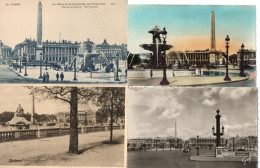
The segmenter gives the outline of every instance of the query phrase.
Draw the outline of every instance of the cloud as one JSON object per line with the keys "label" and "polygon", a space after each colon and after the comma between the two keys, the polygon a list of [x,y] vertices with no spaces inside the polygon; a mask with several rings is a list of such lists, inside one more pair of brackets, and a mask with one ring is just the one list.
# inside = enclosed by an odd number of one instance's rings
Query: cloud
{"label": "cloud", "polygon": [[237,135],[242,136],[257,135],[257,121],[253,122],[249,123],[249,122],[242,124],[231,125],[227,124],[224,125],[226,135],[228,135],[230,137],[236,136]]}
{"label": "cloud", "polygon": [[242,87],[244,88],[231,88],[233,89],[227,88],[221,88],[221,90],[219,92],[220,97],[228,99],[234,99],[232,100],[240,99],[249,94],[252,89],[253,88],[246,88]]}
{"label": "cloud", "polygon": [[218,103],[217,102],[215,99],[206,99],[204,100],[203,100],[202,104],[209,106],[213,106]]}
{"label": "cloud", "polygon": [[166,119],[173,119],[177,117],[181,114],[180,112],[183,108],[183,106],[182,105],[178,105],[180,106],[176,108],[178,109],[173,109],[175,110],[168,109],[163,112],[162,113],[162,114],[157,118],[161,120]]}

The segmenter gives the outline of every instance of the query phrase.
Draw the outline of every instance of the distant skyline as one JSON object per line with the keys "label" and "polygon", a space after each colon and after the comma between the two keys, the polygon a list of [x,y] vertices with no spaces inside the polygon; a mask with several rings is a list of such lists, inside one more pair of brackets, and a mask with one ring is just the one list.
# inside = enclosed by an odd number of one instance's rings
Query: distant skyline
{"label": "distant skyline", "polygon": [[224,137],[228,138],[236,136],[257,136],[257,116],[258,112],[257,108],[258,104],[257,95],[257,89],[253,88],[246,88],[241,88],[160,88],[132,88],[128,89],[127,99],[128,101],[127,109],[128,139],[135,138],[146,138],[174,136],[175,134],[175,129],[174,124],[177,123],[177,138],[187,139],[198,135],[201,137],[214,137],[212,134],[212,126],[216,127],[216,119],[215,121],[216,110],[219,109],[221,117],[221,126],[225,127]]}
{"label": "distant skyline", "polygon": [[[30,95],[30,90],[25,87],[21,86],[11,86],[13,87],[7,86],[1,86],[0,95],[1,95],[0,100],[0,114],[5,111],[14,112],[16,112],[18,106],[20,103],[24,110],[24,113],[28,113],[32,114],[32,95]],[[38,114],[55,114],[59,112],[70,112],[70,108],[69,104],[64,102],[60,100],[48,99],[42,99],[44,98],[38,95],[35,95],[35,112]],[[87,109],[98,110],[98,107],[97,107],[91,103],[87,104],[89,105],[84,106],[80,105],[78,109],[81,110],[87,107]]]}
{"label": "distant skyline", "polygon": [[[61,5],[51,5],[57,3],[51,0],[42,0],[42,7],[43,41],[49,40],[50,41],[59,41],[59,37],[61,32],[61,39],[68,40],[73,42],[78,41],[80,42],[89,39],[97,44],[101,44],[106,39],[109,44],[127,44],[127,1],[115,0],[102,0],[98,2],[107,4],[105,5],[99,5],[98,8],[62,8]],[[12,1],[6,0],[0,0],[0,18],[1,22],[0,33],[0,39],[4,44],[14,48],[15,45],[22,42],[27,38],[36,39],[37,33],[38,0],[16,0]],[[21,3],[17,6],[6,6],[7,3]],[[71,3],[71,0],[62,0],[56,2],[63,3]],[[96,3],[96,0],[87,0],[83,3]],[[114,2],[114,6],[110,4]]]}
{"label": "distant skyline", "polygon": [[234,54],[239,50],[242,43],[244,43],[246,49],[256,49],[256,10],[255,6],[246,6],[202,5],[129,5],[128,10],[128,48],[130,52],[139,53],[148,52],[139,47],[140,44],[148,43],[152,43],[152,35],[148,33],[155,25],[159,25],[161,29],[165,26],[168,33],[167,38],[167,43],[174,46],[171,50],[179,51],[192,50],[204,50],[210,47],[211,11],[214,11],[215,15],[216,43],[216,49],[219,50],[225,51],[225,38],[228,34],[230,38],[230,54]]}

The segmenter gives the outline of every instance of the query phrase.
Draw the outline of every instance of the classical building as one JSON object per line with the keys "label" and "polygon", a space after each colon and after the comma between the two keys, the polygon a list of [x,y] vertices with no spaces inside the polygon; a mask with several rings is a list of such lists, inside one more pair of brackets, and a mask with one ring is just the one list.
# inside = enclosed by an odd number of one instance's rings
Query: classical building
{"label": "classical building", "polygon": [[234,150],[240,149],[251,150],[257,150],[258,148],[258,137],[256,136],[254,136],[240,137],[237,135],[236,137],[230,138],[227,140],[227,147],[232,150],[234,146]]}
{"label": "classical building", "polygon": [[1,40],[0,41],[0,64],[8,64],[12,59],[12,48],[6,45],[5,46]]}
{"label": "classical building", "polygon": [[163,148],[171,148],[169,147],[176,148],[182,148],[184,145],[184,141],[182,139],[171,137],[158,137],[156,138],[144,138],[128,139],[128,142],[127,147],[130,148],[135,148],[146,147],[146,149],[152,149],[158,148],[156,149]]}
{"label": "classical building", "polygon": [[[247,64],[252,65],[256,65],[256,50],[249,49],[245,49],[244,52],[244,62]],[[239,66],[240,64],[241,54],[241,50],[240,49],[237,53],[237,62]]]}
{"label": "classical building", "polygon": [[[207,148],[208,147],[212,147],[216,146],[216,138],[212,137],[207,138],[203,137],[199,137],[198,139],[195,137],[193,137],[189,139],[189,145],[192,147],[194,147],[198,145],[199,147],[203,147]],[[223,146],[223,147],[227,145],[227,140],[223,138],[220,139],[221,146]]]}
{"label": "classical building", "polygon": [[[96,124],[96,113],[94,111],[90,110],[85,110],[83,111],[78,111],[78,117],[77,115],[78,121],[78,123],[89,125]],[[70,112],[59,112],[58,114],[57,112],[56,119],[57,117],[57,122],[64,123],[69,123],[70,119]]]}
{"label": "classical building", "polygon": [[189,51],[191,50],[183,51],[173,51],[167,54],[166,64],[170,67],[170,66],[175,65],[179,63],[181,64],[198,65],[202,66],[209,65],[216,65],[223,64],[225,58],[224,57],[224,52],[216,50],[216,46],[215,29],[215,14],[212,10],[211,15],[211,34],[210,45],[210,49],[203,50],[199,50]]}
{"label": "classical building", "polygon": [[118,45],[116,44],[110,45],[105,38],[102,44],[96,44],[88,39],[82,42],[73,42],[65,40],[59,41],[58,42],[54,41],[43,41],[42,34],[42,4],[40,1],[38,4],[37,33],[37,40],[25,39],[23,42],[16,45],[14,51],[14,59],[16,62],[20,61],[24,63],[27,60],[28,66],[33,65],[35,66],[40,65],[41,61],[44,64],[70,66],[74,59],[79,59],[76,57],[81,57],[84,62],[88,61],[91,62],[90,57],[86,58],[86,54],[92,54],[92,53],[96,54],[95,56],[103,57],[106,62],[106,64],[110,63],[114,63],[114,59],[126,60],[126,56],[127,48],[126,44]]}
{"label": "classical building", "polygon": [[189,51],[189,50],[182,52],[184,51],[172,51],[167,54],[167,58],[166,62],[167,66],[169,66],[177,64],[177,63],[195,65],[212,65],[210,64],[218,65],[222,64],[224,61],[223,62],[224,57],[224,53],[221,51],[215,51],[214,54],[214,61],[213,61],[211,56],[212,52],[208,49],[204,50],[199,50]]}
{"label": "classical building", "polygon": [[[95,44],[88,39],[87,41],[80,43],[76,41],[76,42],[72,43],[71,41],[63,40],[61,42],[51,41],[47,41],[43,42],[43,54],[42,59],[43,63],[52,64],[65,65],[66,63],[70,64],[72,63],[75,56],[80,56],[82,55],[78,52],[82,46],[89,45],[90,43],[95,46]],[[16,45],[15,48],[14,52],[15,58],[19,60],[20,59],[24,60],[25,56],[26,57],[29,64],[39,63],[36,58],[37,48],[37,43],[35,40],[29,39],[25,39],[25,41]],[[108,60],[108,62],[112,62],[117,58],[121,60],[125,60],[126,58],[126,46],[125,44],[119,45],[113,44],[115,45],[109,45],[105,39],[103,43],[99,45],[96,45],[96,52],[99,55],[104,54],[105,56]],[[87,51],[88,54],[92,51]]]}

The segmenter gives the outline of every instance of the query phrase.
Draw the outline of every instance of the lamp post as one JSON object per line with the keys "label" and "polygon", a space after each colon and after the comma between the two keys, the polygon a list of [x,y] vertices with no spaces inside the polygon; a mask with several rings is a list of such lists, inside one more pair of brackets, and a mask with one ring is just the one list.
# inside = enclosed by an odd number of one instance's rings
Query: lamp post
{"label": "lamp post", "polygon": [[20,60],[20,64],[19,69],[20,67],[19,73],[22,73],[21,68],[22,64],[21,59],[21,53],[19,58]]}
{"label": "lamp post", "polygon": [[245,73],[244,72],[244,45],[242,42],[241,48],[241,52],[240,65],[240,77],[246,77]]}
{"label": "lamp post", "polygon": [[18,54],[16,60],[15,70],[17,70],[18,62]]}
{"label": "lamp post", "polygon": [[120,81],[118,77],[118,73],[119,67],[118,68],[119,64],[118,66],[119,62],[118,57],[116,60],[116,66],[117,68],[115,81]]}
{"label": "lamp post", "polygon": [[164,26],[162,33],[163,43],[164,52],[163,63],[163,78],[161,82],[160,81],[160,85],[169,85],[169,83],[166,76],[166,42],[167,32]]}
{"label": "lamp post", "polygon": [[42,76],[42,61],[43,57],[42,59],[42,53],[40,53],[40,74],[39,79],[40,79],[44,78]]}
{"label": "lamp post", "polygon": [[46,56],[46,66],[45,70],[48,70],[47,66],[48,64],[48,60]]}
{"label": "lamp post", "polygon": [[220,141],[220,137],[224,135],[224,126],[222,126],[222,134],[220,131],[220,121],[221,115],[218,113],[221,111],[217,110],[216,113],[217,111],[217,115],[215,116],[216,120],[216,133],[215,130],[214,125],[212,128],[213,135],[216,136],[216,147],[220,147],[221,145]]}
{"label": "lamp post", "polygon": [[76,50],[75,52],[74,56],[75,54],[74,59],[74,79],[72,80],[77,81],[76,74]]}
{"label": "lamp post", "polygon": [[198,145],[199,136],[197,134],[197,146],[196,147],[197,151],[197,155],[199,155],[199,143]]}
{"label": "lamp post", "polygon": [[87,114],[85,110],[85,126],[87,126]]}
{"label": "lamp post", "polygon": [[233,142],[233,151],[235,151],[235,138],[234,137],[232,138]]}
{"label": "lamp post", "polygon": [[228,53],[229,43],[230,39],[228,35],[227,36],[225,40],[226,44],[226,57],[225,55],[226,59],[226,75],[224,79],[226,81],[231,81],[231,78],[229,77],[228,70]]}
{"label": "lamp post", "polygon": [[27,73],[27,54],[25,52],[24,54],[25,58],[24,56],[25,64],[25,71],[24,76],[28,76]]}

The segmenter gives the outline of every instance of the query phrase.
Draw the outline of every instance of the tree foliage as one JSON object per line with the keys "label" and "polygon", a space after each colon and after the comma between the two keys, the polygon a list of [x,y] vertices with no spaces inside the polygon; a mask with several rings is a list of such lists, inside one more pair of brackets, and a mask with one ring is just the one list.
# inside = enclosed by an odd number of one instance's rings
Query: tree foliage
{"label": "tree foliage", "polygon": [[85,103],[93,98],[95,94],[95,88],[88,88],[80,87],[82,88],[74,87],[68,87],[58,86],[50,87],[44,86],[46,87],[26,87],[31,90],[31,94],[35,94],[37,98],[38,95],[38,100],[44,100],[48,99],[59,100],[70,105],[70,136],[69,153],[77,154],[78,152],[78,121],[77,117],[78,111],[78,104],[81,103]]}
{"label": "tree foliage", "polygon": [[134,54],[130,53],[127,59],[128,59],[127,63],[128,61],[128,66],[137,65],[141,63],[141,59],[139,55],[140,54]]}
{"label": "tree foliage", "polygon": [[112,139],[113,135],[113,123],[117,118],[122,117],[125,115],[125,88],[121,87],[102,87],[104,88],[100,88],[100,93],[98,96],[97,101],[97,105],[100,107],[99,112],[100,113],[104,116],[106,116],[110,118],[110,142],[111,142],[114,140]]}

